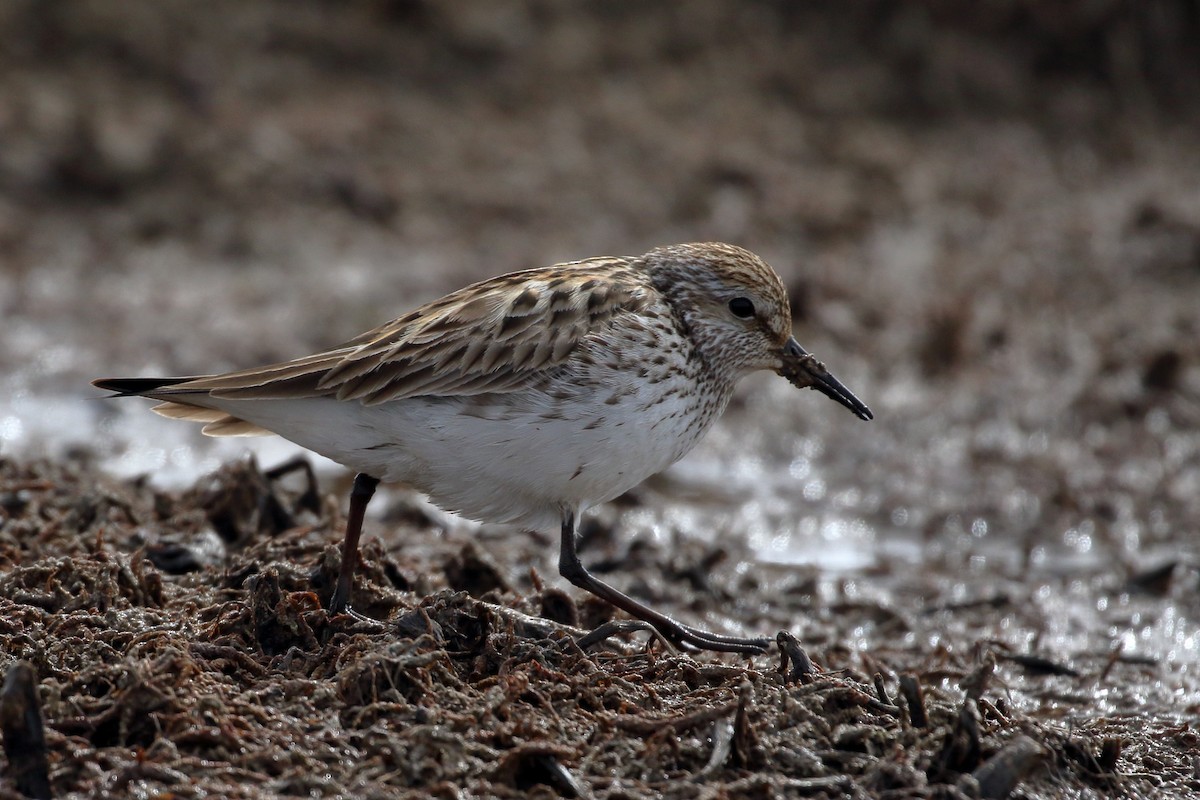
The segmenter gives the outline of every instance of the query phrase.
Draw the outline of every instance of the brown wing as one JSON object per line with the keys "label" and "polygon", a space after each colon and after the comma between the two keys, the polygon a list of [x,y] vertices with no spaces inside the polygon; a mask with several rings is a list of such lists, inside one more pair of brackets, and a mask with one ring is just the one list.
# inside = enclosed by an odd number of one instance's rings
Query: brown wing
{"label": "brown wing", "polygon": [[178,383],[155,394],[162,399],[204,391],[220,398],[264,399],[334,396],[341,400],[358,400],[368,405],[422,395],[456,396],[509,391],[526,384],[531,374],[563,363],[586,336],[603,331],[618,314],[640,311],[649,301],[652,291],[643,273],[626,258],[598,258],[502,276],[471,285],[364,334],[333,350],[284,363]]}

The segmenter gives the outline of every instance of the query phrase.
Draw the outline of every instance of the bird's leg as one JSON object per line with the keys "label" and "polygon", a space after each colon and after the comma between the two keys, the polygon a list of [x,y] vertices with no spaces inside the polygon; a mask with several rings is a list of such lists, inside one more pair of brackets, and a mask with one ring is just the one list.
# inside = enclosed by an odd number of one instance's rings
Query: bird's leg
{"label": "bird's leg", "polygon": [[333,614],[349,611],[349,603],[354,575],[358,562],[358,546],[365,514],[367,506],[380,480],[364,473],[358,473],[355,478],[351,492],[341,564],[335,590],[331,599],[329,611]]}
{"label": "bird's leg", "polygon": [[265,477],[270,481],[274,481],[296,471],[301,471],[305,474],[306,484],[305,490],[296,503],[295,509],[306,508],[319,515],[321,502],[317,484],[317,480],[311,463],[307,457],[301,455],[274,467],[264,472]]}
{"label": "bird's leg", "polygon": [[699,649],[726,652],[757,654],[765,652],[770,640],[763,638],[745,638],[720,635],[685,625],[639,602],[597,578],[587,571],[578,557],[576,541],[576,520],[573,512],[565,512],[562,521],[559,569],[561,575],[573,584],[601,598],[638,619],[650,624],[669,641],[678,645],[686,644]]}

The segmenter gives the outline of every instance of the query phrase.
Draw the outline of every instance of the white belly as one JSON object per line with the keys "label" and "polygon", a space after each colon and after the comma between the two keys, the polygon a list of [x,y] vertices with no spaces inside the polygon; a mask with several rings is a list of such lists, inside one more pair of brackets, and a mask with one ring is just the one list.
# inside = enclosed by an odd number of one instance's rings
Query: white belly
{"label": "white belly", "polygon": [[641,379],[614,392],[613,387],[587,393],[580,385],[560,384],[545,392],[525,391],[508,394],[455,398],[414,398],[373,406],[324,398],[280,400],[220,401],[226,410],[353,469],[389,481],[405,482],[424,492],[439,506],[477,520],[545,529],[558,527],[564,509],[579,511],[612,499],[678,460],[693,447],[728,402],[729,391],[699,396],[690,382],[676,372],[653,384]]}

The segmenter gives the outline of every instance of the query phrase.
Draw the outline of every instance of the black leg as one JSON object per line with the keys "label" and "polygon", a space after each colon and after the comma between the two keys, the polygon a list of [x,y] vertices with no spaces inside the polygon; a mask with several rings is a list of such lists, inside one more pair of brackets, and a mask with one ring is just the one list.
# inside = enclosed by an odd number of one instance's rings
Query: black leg
{"label": "black leg", "polygon": [[366,508],[380,480],[360,472],[355,478],[351,494],[341,563],[336,587],[330,603],[330,613],[336,614],[348,610],[354,575],[358,562],[358,547]]}
{"label": "black leg", "polygon": [[306,456],[300,455],[263,473],[269,481],[274,481],[295,471],[303,471],[306,478],[306,489],[296,503],[296,508],[306,508],[318,514],[320,513],[320,498],[316,477],[310,461]]}
{"label": "black leg", "polygon": [[668,640],[677,645],[689,645],[698,649],[726,652],[757,654],[765,652],[771,640],[763,638],[742,638],[715,634],[685,625],[637,601],[596,578],[582,565],[576,550],[576,521],[573,513],[566,512],[562,520],[559,573],[573,584],[601,598],[634,617],[650,624]]}

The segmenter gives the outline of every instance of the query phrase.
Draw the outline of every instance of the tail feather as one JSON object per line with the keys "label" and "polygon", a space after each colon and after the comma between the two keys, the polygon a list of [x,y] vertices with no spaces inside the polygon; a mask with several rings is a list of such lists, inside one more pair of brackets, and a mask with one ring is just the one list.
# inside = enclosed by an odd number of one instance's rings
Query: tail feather
{"label": "tail feather", "polygon": [[230,415],[225,415],[222,419],[207,423],[201,430],[202,434],[212,437],[243,437],[271,435],[272,432],[252,423]]}
{"label": "tail feather", "polygon": [[208,436],[220,437],[227,436],[252,436],[267,435],[272,432],[220,410],[191,405],[179,402],[170,401],[161,403],[151,408],[153,412],[168,418],[204,423],[202,433]]}
{"label": "tail feather", "polygon": [[153,412],[167,418],[203,423],[212,423],[226,419],[229,415],[225,412],[218,409],[207,408],[189,404],[171,401],[161,403],[151,408]]}
{"label": "tail feather", "polygon": [[118,393],[114,396],[143,396],[158,393],[165,390],[169,391],[170,387],[193,380],[193,377],[173,377],[171,378],[106,378],[93,380],[92,385],[102,389],[108,390]]}
{"label": "tail feather", "polygon": [[211,436],[246,436],[267,435],[271,432],[219,409],[199,404],[212,401],[206,391],[173,388],[195,378],[110,378],[93,380],[93,386],[115,392],[113,397],[144,396],[166,401],[154,406],[151,410],[165,417],[205,424],[202,433]]}

